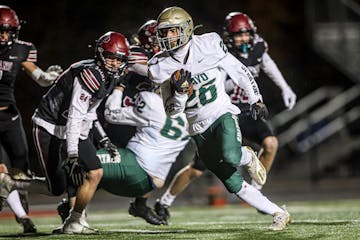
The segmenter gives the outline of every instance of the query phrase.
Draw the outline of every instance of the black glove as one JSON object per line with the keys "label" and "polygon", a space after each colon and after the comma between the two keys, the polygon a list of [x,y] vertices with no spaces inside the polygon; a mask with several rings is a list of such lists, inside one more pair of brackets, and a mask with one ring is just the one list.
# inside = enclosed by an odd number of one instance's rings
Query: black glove
{"label": "black glove", "polygon": [[71,157],[67,158],[63,166],[69,178],[69,179],[74,186],[75,187],[80,187],[83,183],[86,173],[83,168],[79,165],[77,156],[69,156]]}
{"label": "black glove", "polygon": [[107,138],[103,138],[105,139],[100,140],[100,144],[102,148],[104,148],[110,155],[112,160],[115,161],[119,160],[120,158],[120,157],[117,146],[112,143],[111,143],[110,139],[106,137]]}
{"label": "black glove", "polygon": [[191,87],[192,81],[191,74],[189,71],[182,69],[178,70],[176,70],[171,76],[170,80],[175,89],[178,93],[183,94],[188,93],[188,92]]}
{"label": "black glove", "polygon": [[261,119],[266,119],[268,116],[268,110],[265,104],[261,102],[256,102],[258,103],[255,103],[250,106],[250,110],[251,116],[254,120]]}

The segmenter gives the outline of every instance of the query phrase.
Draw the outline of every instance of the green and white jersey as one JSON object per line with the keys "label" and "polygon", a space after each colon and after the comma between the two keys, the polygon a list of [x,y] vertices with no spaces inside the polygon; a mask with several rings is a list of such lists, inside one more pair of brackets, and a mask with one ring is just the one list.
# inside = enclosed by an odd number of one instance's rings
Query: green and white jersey
{"label": "green and white jersey", "polygon": [[123,107],[114,111],[109,112],[105,112],[105,116],[108,121],[114,124],[123,124],[137,126],[135,136],[131,138],[126,148],[130,149],[134,153],[139,164],[149,175],[160,179],[165,180],[168,173],[177,156],[183,149],[189,140],[188,131],[188,125],[184,114],[172,119],[166,115],[161,97],[155,93],[143,91],[139,93],[134,106]]}
{"label": "green and white jersey", "polygon": [[[195,135],[203,132],[207,129],[222,115],[226,113],[239,114],[240,112],[236,106],[232,104],[229,97],[226,93],[224,87],[224,82],[227,74],[235,83],[246,91],[249,97],[249,102],[252,104],[262,99],[257,85],[249,70],[238,60],[232,55],[228,51],[219,35],[215,33],[209,33],[200,36],[194,35],[191,41],[186,45],[172,54],[160,53],[154,56],[149,62],[149,76],[156,84],[160,85],[166,108],[166,112],[170,115],[176,115],[185,111],[187,117],[189,122],[189,129],[190,135]],[[194,85],[194,90],[191,96],[176,94],[172,94],[168,83],[172,73],[179,69],[185,69],[191,72]]]}

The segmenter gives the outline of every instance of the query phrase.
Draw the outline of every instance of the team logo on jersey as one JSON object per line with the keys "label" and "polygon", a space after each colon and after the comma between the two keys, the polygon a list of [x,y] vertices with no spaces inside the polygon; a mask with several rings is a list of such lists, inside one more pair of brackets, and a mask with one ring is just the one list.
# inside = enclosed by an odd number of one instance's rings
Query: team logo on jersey
{"label": "team logo on jersey", "polygon": [[125,96],[123,100],[123,106],[134,106],[135,104],[135,103],[133,99],[134,98],[128,97],[130,96]]}
{"label": "team logo on jersey", "polygon": [[194,84],[198,84],[202,82],[204,82],[208,80],[209,80],[209,78],[207,74],[205,73],[201,73],[197,75],[196,74],[193,78],[192,76],[192,79],[194,83]]}

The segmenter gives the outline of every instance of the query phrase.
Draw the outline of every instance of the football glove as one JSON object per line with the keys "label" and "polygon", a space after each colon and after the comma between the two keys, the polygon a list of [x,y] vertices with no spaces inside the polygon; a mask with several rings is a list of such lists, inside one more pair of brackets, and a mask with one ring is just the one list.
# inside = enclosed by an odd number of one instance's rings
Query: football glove
{"label": "football glove", "polygon": [[105,139],[100,140],[100,144],[102,148],[103,148],[110,154],[111,158],[114,162],[116,162],[120,160],[120,157],[117,146],[112,143],[111,143],[110,139],[106,137],[107,138],[103,138]]}
{"label": "football glove", "polygon": [[189,71],[182,69],[178,70],[176,70],[171,76],[170,80],[172,85],[175,89],[175,91],[181,94],[189,93],[188,92],[189,90],[192,86],[192,81],[191,74]]}
{"label": "football glove", "polygon": [[48,67],[46,71],[47,73],[54,72],[58,74],[59,75],[63,72],[63,68],[62,70],[61,66],[57,65],[52,65]]}
{"label": "football glove", "polygon": [[291,88],[286,88],[282,91],[282,95],[284,103],[288,110],[291,110],[294,106],[296,102],[296,96],[294,92],[293,92]]}
{"label": "football glove", "polygon": [[256,102],[258,103],[255,103],[250,106],[250,110],[251,116],[254,120],[261,119],[266,119],[268,116],[268,110],[265,104],[261,102]]}
{"label": "football glove", "polygon": [[80,187],[83,183],[86,173],[83,168],[79,165],[77,156],[69,156],[65,161],[63,166],[66,173],[70,181],[73,185],[75,188]]}

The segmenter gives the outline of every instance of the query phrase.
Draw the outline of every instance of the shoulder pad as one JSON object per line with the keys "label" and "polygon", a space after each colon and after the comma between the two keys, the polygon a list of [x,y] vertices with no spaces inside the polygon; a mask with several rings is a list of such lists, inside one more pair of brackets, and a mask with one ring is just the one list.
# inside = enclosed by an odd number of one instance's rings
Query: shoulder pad
{"label": "shoulder pad", "polygon": [[201,62],[201,67],[199,64],[198,69],[202,68],[201,72],[202,71],[207,68],[216,66],[223,58],[227,56],[228,50],[221,37],[217,33],[211,32],[213,33],[208,33],[201,35],[193,35],[193,45],[192,47],[196,53],[194,56],[193,61]]}
{"label": "shoulder pad", "polygon": [[96,92],[100,89],[102,82],[106,81],[105,80],[105,77],[100,69],[96,69],[99,67],[95,66],[83,66],[78,75],[80,83],[91,93],[95,93]]}
{"label": "shoulder pad", "polygon": [[146,52],[142,47],[134,45],[133,45],[131,46],[130,47],[130,54],[128,57],[128,63],[131,64],[139,63],[143,63],[148,61],[148,56]]}
{"label": "shoulder pad", "polygon": [[264,52],[267,52],[268,50],[268,45],[266,41],[259,35],[257,34],[255,34],[254,39],[254,46],[257,46],[261,48],[261,50],[262,48]]}
{"label": "shoulder pad", "polygon": [[130,48],[130,52],[137,52],[146,54],[146,52],[144,48],[140,46],[136,45],[131,45]]}
{"label": "shoulder pad", "polygon": [[20,40],[16,39],[17,40],[13,41],[21,45],[32,46],[33,46],[33,43]]}
{"label": "shoulder pad", "polygon": [[149,66],[150,65],[154,65],[161,61],[165,58],[169,56],[169,54],[167,52],[161,51],[157,53],[148,61]]}
{"label": "shoulder pad", "polygon": [[223,41],[221,37],[216,33],[215,32],[211,32],[209,33],[208,33],[200,35],[195,35],[194,38],[195,43],[199,43],[200,42],[204,50],[211,51],[216,51],[218,50],[220,45]]}

